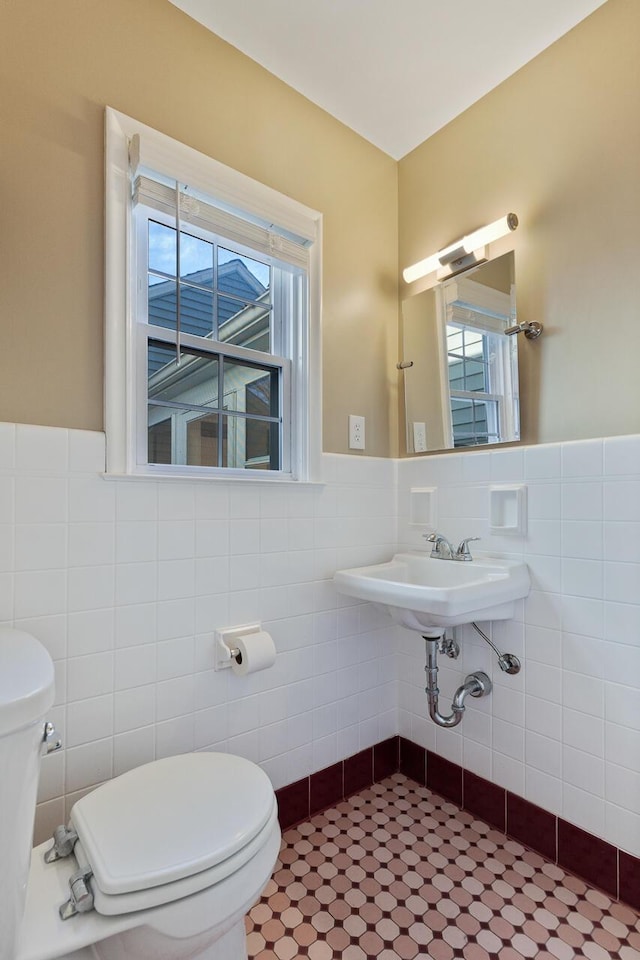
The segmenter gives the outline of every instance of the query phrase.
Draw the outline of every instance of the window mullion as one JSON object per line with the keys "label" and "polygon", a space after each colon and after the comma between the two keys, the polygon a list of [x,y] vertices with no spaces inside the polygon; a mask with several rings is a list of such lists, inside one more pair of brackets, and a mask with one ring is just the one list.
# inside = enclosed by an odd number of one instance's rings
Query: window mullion
{"label": "window mullion", "polygon": [[175,212],[176,234],[176,363],[180,364],[180,345],[181,323],[181,236],[180,209],[180,186],[178,181],[176,181],[175,190]]}
{"label": "window mullion", "polygon": [[217,457],[218,467],[224,466],[223,460],[224,452],[224,447],[223,438],[225,421],[223,412],[224,406],[224,384],[223,380],[224,374],[224,359],[222,354],[218,354],[218,411],[217,420],[218,424],[217,439],[217,444],[218,452]]}
{"label": "window mullion", "polygon": [[216,241],[213,245],[213,310],[212,324],[213,338],[219,340],[219,279],[218,254],[219,246]]}

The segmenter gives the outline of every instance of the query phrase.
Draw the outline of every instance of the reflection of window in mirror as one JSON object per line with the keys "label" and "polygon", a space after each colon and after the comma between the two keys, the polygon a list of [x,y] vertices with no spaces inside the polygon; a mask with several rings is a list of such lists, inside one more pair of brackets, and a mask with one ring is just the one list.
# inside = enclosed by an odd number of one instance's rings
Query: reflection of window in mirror
{"label": "reflection of window in mirror", "polygon": [[516,322],[514,253],[509,253],[449,279],[404,301],[402,309],[403,337],[403,370],[406,423],[406,452],[410,454],[519,440],[519,401],[517,355],[517,337],[506,336],[504,330]]}
{"label": "reflection of window in mirror", "polygon": [[513,292],[495,289],[470,278],[463,278],[443,284],[440,299],[442,357],[447,374],[445,384],[448,390],[448,402],[444,411],[445,431],[452,447],[467,447],[515,440],[519,438],[517,399],[518,394],[517,360],[512,339],[505,337],[504,330],[512,321],[514,315]]}

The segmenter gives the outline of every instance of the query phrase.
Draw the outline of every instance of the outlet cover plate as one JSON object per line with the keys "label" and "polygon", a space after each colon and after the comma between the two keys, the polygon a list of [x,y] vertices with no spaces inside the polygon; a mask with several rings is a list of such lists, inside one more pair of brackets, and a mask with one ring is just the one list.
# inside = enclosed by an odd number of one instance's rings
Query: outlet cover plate
{"label": "outlet cover plate", "polygon": [[349,449],[365,450],[365,416],[349,415]]}

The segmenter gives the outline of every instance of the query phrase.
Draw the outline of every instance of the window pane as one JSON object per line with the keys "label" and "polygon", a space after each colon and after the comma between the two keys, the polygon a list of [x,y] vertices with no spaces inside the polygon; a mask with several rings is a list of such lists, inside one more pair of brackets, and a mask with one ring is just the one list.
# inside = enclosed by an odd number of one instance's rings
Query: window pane
{"label": "window pane", "polygon": [[156,271],[175,277],[177,260],[176,245],[176,230],[149,219],[148,226],[148,260],[149,270]]}
{"label": "window pane", "polygon": [[224,248],[218,248],[218,289],[222,292],[231,294],[243,300],[259,300],[270,303],[271,273],[270,265]]}
{"label": "window pane", "polygon": [[268,422],[233,416],[223,417],[227,424],[228,435],[223,454],[223,466],[236,469],[265,470],[280,469],[278,431],[277,426]]}
{"label": "window pane", "polygon": [[483,356],[485,345],[485,337],[480,333],[476,331],[465,329],[464,332],[464,352],[467,357],[478,357]]}
{"label": "window pane", "polygon": [[[270,469],[270,452],[273,452],[272,441],[275,443],[279,434],[274,424],[258,420],[247,419],[246,426],[245,448],[246,452],[246,467],[253,469]],[[261,416],[269,416],[271,411],[271,389],[270,376],[264,376],[246,385],[246,412]]]}
{"label": "window pane", "polygon": [[269,306],[243,303],[228,297],[219,296],[217,301],[218,327],[218,339],[223,342],[231,343],[267,353],[271,351],[271,338],[270,334],[271,320],[271,310]]}
{"label": "window pane", "polygon": [[461,390],[475,392],[488,392],[488,383],[486,375],[486,364],[475,360],[468,359],[452,361],[450,358],[448,370],[450,387],[454,390]]}
{"label": "window pane", "polygon": [[484,363],[474,360],[466,360],[464,364],[465,386],[466,390],[474,392],[488,392],[488,386],[486,378],[486,368]]}
{"label": "window pane", "polygon": [[171,446],[172,434],[170,417],[159,418],[166,414],[166,410],[157,409],[149,412],[148,437],[148,462],[156,464],[168,464],[172,463],[171,454]]}
{"label": "window pane", "polygon": [[477,444],[496,443],[499,439],[497,425],[498,410],[496,401],[486,401],[451,398],[451,405],[454,445],[456,447],[473,446]]}
{"label": "window pane", "polygon": [[270,375],[266,375],[247,384],[246,391],[246,408],[247,412],[256,416],[271,416],[271,379]]}
{"label": "window pane", "polygon": [[203,337],[211,336],[213,328],[213,293],[209,291],[184,283],[180,283],[180,318],[181,332]]}
{"label": "window pane", "polygon": [[[280,469],[277,460],[277,436],[274,432],[273,425],[265,422],[248,419],[245,423],[245,469],[261,470]],[[275,455],[276,463],[272,462]]]}
{"label": "window pane", "polygon": [[176,351],[175,347],[169,346],[156,341],[150,341],[148,345],[148,353],[147,357],[148,363],[148,377],[149,381],[162,367],[174,363],[176,358]]}
{"label": "window pane", "polygon": [[278,370],[272,371],[265,367],[253,365],[225,358],[223,386],[224,406],[226,410],[246,412],[262,416],[278,416],[277,403],[277,384]]}
{"label": "window pane", "polygon": [[[162,404],[150,403],[148,407],[148,463],[217,467],[225,456],[227,424],[225,419],[216,414],[202,415],[192,410],[168,407]],[[221,427],[223,431],[221,457],[218,434]]]}
{"label": "window pane", "polygon": [[447,326],[447,349],[449,353],[454,353],[460,355],[462,354],[463,340],[463,330],[459,328],[451,326]]}
{"label": "window pane", "polygon": [[149,274],[148,305],[148,320],[150,324],[176,330],[176,313],[177,305],[176,282],[172,280],[163,280],[159,282],[157,277]]}
{"label": "window pane", "polygon": [[[279,401],[279,371],[224,359],[224,407],[227,412],[236,411],[253,415],[249,417],[228,416],[228,439],[225,466],[246,469],[280,469],[280,425],[278,405]],[[255,417],[273,417],[271,421],[259,420]]]}
{"label": "window pane", "polygon": [[190,282],[210,287],[213,287],[213,264],[214,244],[181,231],[180,238],[180,271],[181,279],[186,279]]}
{"label": "window pane", "polygon": [[186,350],[181,351],[179,364],[176,359],[176,348],[150,340],[148,354],[148,396],[150,401],[181,404],[191,407],[199,406],[218,407],[218,374],[219,364],[217,356],[201,356],[194,352]]}
{"label": "window pane", "polygon": [[222,418],[217,415],[210,415],[187,420],[187,457],[186,461],[188,465],[207,466],[219,466],[219,440],[220,420],[222,419],[223,441],[223,459],[225,455],[227,436],[227,427],[226,418]]}
{"label": "window pane", "polygon": [[[150,341],[148,351],[148,457],[150,463],[167,463],[202,466],[225,466],[242,469],[280,469],[279,369],[223,358],[223,412],[218,413],[218,377],[221,358],[217,355],[201,355],[195,351],[181,350],[179,364],[176,359],[176,347],[156,341]],[[211,407],[211,413],[204,411],[203,407]]]}
{"label": "window pane", "polygon": [[464,361],[459,360],[453,361],[450,358],[448,370],[450,388],[453,390],[464,390]]}

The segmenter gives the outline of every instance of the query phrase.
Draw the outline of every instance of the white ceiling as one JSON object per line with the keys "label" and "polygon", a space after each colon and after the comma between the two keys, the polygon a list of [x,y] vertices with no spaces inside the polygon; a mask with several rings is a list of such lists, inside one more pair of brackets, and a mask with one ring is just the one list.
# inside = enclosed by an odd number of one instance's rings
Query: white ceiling
{"label": "white ceiling", "polygon": [[401,158],[603,4],[604,0],[384,0],[170,0],[174,4],[395,159]]}

